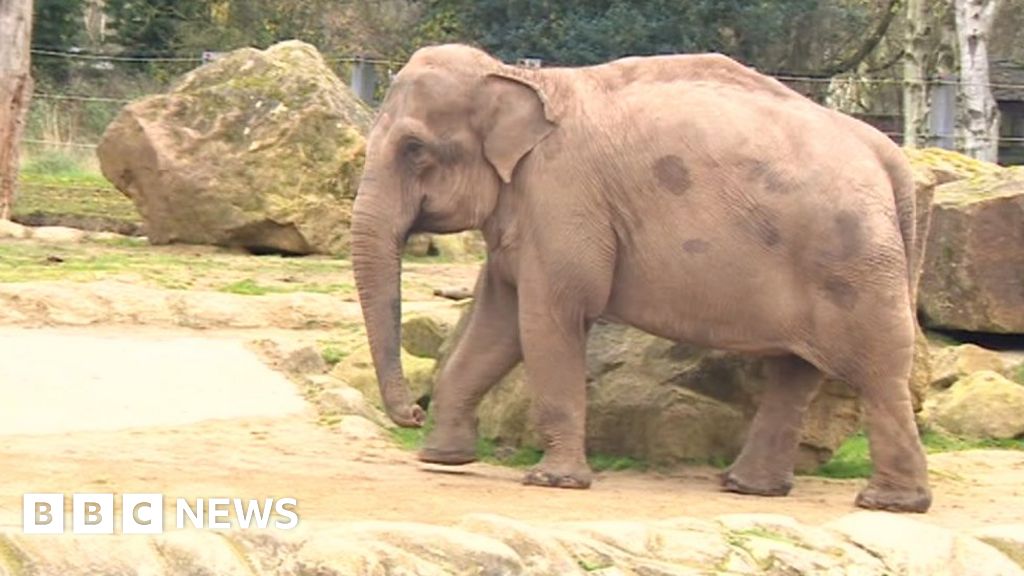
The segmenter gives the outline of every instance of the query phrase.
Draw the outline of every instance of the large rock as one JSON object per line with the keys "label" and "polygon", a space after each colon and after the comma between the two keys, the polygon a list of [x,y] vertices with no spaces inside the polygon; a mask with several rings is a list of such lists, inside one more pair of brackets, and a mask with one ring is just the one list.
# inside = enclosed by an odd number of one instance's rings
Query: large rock
{"label": "large rock", "polygon": [[997,174],[1002,169],[996,164],[977,160],[956,152],[939,148],[911,149],[904,149],[908,158],[915,167],[932,173],[939,185],[960,180]]}
{"label": "large rock", "polygon": [[999,333],[1024,333],[1024,243],[1024,168],[1002,169],[995,173],[942,185],[937,188],[918,301],[926,326],[934,328]]}
{"label": "large rock", "polygon": [[824,526],[802,524],[789,517],[769,514],[731,514],[712,519],[681,517],[655,521],[528,522],[485,514],[466,516],[456,527],[404,522],[318,522],[287,532],[276,530],[233,530],[217,534],[201,531],[172,531],[158,536],[114,535],[99,538],[66,534],[58,536],[26,536],[11,529],[0,533],[0,573],[37,575],[148,574],[155,576],[189,574],[258,574],[338,576],[367,576],[385,574],[417,576],[468,574],[522,576],[769,574],[798,575],[1021,576],[1024,572],[1011,558],[1020,541],[1013,531],[980,537],[991,543],[902,515],[855,512]]}
{"label": "large rock", "polygon": [[959,380],[976,372],[986,370],[999,373],[1009,370],[1010,363],[998,352],[972,344],[961,345],[944,347],[932,355],[932,369],[931,386],[938,389],[947,389]]}
{"label": "large rock", "polygon": [[1010,439],[1024,435],[1024,385],[1013,382],[994,372],[982,370],[959,380],[943,393],[933,395],[925,404],[925,418],[931,424],[954,435],[972,438]]}
{"label": "large rock", "polygon": [[888,574],[901,574],[927,576],[960,576],[1017,575],[1024,574],[1024,570],[1012,560],[995,548],[969,535],[961,534],[902,515],[879,512],[858,512],[843,517],[824,526],[844,536],[852,542],[885,562]]}
{"label": "large rock", "polygon": [[[588,345],[588,392],[587,447],[591,452],[633,457],[658,466],[694,461],[729,461],[739,453],[764,383],[762,361],[745,356],[684,346],[619,324],[598,323],[592,331]],[[857,398],[845,384],[831,380],[825,384],[806,416],[798,468],[810,471],[828,460],[836,448],[861,426]],[[541,447],[531,420],[523,370],[518,368],[484,398],[478,413],[481,436],[495,440],[501,445]]]}
{"label": "large rock", "polygon": [[372,120],[370,111],[337,78],[312,46],[292,40],[261,51],[246,47],[186,74],[167,94],[147,97],[127,105],[109,126],[97,150],[103,174],[134,202],[145,222],[150,241],[159,244],[176,242],[236,246],[259,252],[306,253],[344,253],[348,247],[348,225],[364,152],[364,136]]}

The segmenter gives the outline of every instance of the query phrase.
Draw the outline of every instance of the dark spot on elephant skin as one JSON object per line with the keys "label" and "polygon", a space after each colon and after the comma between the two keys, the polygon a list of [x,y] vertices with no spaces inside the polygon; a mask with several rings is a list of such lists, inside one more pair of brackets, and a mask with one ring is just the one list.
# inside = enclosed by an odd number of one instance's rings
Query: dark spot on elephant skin
{"label": "dark spot on elephant skin", "polygon": [[654,164],[653,168],[654,174],[659,184],[664,188],[673,194],[680,195],[684,193],[691,185],[691,178],[689,172],[681,158],[675,155],[667,155],[659,158]]}
{"label": "dark spot on elephant skin", "polygon": [[701,254],[707,252],[711,246],[709,242],[701,239],[691,239],[684,242],[683,247],[687,253],[696,254]]}
{"label": "dark spot on elephant skin", "polygon": [[786,194],[790,192],[795,185],[779,168],[770,163],[758,160],[753,162],[750,169],[750,178],[756,186],[772,194]]}
{"label": "dark spot on elephant skin", "polygon": [[751,230],[761,243],[768,247],[772,247],[778,244],[781,240],[781,233],[779,229],[775,224],[775,220],[769,211],[759,206],[755,206],[749,210],[744,221],[744,226]]}
{"label": "dark spot on elephant skin", "polygon": [[855,307],[859,297],[857,289],[849,282],[837,276],[832,275],[826,279],[824,284],[825,294],[829,301],[841,309],[849,311]]}
{"label": "dark spot on elephant skin", "polygon": [[835,222],[839,244],[838,259],[843,260],[847,260],[856,255],[861,251],[864,242],[862,225],[860,217],[852,211],[844,210],[838,213],[835,217]]}

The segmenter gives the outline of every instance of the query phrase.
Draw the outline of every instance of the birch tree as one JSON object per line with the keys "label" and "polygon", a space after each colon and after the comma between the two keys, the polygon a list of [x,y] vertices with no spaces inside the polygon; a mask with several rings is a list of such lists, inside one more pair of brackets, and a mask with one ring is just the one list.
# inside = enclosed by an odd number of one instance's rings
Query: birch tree
{"label": "birch tree", "polygon": [[955,46],[957,42],[952,7],[946,0],[906,0],[906,22],[903,41],[903,110],[904,124],[903,128],[904,144],[909,147],[918,148],[936,145],[937,135],[933,133],[930,119],[932,112],[932,88],[934,80],[951,74],[956,67]]}
{"label": "birch tree", "polygon": [[18,165],[18,153],[33,86],[30,70],[30,51],[32,8],[32,0],[0,0],[0,30],[4,30],[4,45],[0,52],[0,219],[9,219],[17,184]]}
{"label": "birch tree", "polygon": [[989,85],[988,43],[994,19],[1000,0],[955,0],[955,11],[959,53],[960,70],[959,105],[957,124],[958,145],[965,155],[981,160],[996,162],[998,155],[999,113]]}

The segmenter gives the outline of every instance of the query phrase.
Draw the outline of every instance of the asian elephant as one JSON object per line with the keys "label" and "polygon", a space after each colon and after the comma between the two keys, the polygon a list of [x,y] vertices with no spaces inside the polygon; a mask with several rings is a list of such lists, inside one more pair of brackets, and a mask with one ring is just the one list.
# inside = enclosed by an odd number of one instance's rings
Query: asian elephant
{"label": "asian elephant", "polygon": [[369,137],[365,167],[352,214],[352,261],[376,371],[388,415],[401,426],[421,426],[426,414],[410,395],[400,363],[400,251],[409,233],[482,230],[489,252],[475,288],[475,305],[465,332],[438,378],[432,397],[435,424],[418,456],[422,461],[455,465],[475,460],[476,408],[485,393],[522,360],[537,426],[546,448],[541,462],[524,477],[527,484],[585,489],[592,481],[585,455],[585,347],[589,327],[600,316],[682,342],[767,356],[771,374],[741,454],[721,478],[725,490],[756,495],[785,495],[790,491],[802,417],[826,374],[846,381],[859,392],[866,417],[874,474],[855,502],[865,508],[923,512],[931,505],[926,461],[915,424],[908,385],[914,341],[914,273],[919,261],[912,176],[900,149],[871,126],[816,104],[778,82],[721,55],[632,57],[593,67],[532,69],[507,66],[474,47],[450,45],[419,49],[393,80]]}

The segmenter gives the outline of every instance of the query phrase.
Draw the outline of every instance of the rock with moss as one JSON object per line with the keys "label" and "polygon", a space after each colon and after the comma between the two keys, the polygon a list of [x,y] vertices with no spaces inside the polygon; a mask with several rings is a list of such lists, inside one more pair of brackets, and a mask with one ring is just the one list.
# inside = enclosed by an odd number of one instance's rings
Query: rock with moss
{"label": "rock with moss", "polygon": [[401,334],[402,347],[405,351],[414,356],[436,360],[441,357],[441,350],[445,341],[453,331],[460,318],[460,313],[462,306],[456,305],[440,307],[427,311],[413,314],[403,320]]}
{"label": "rock with moss", "polygon": [[177,242],[241,247],[252,251],[297,254],[319,253],[340,254],[348,251],[351,207],[361,170],[367,132],[372,119],[370,110],[338,79],[312,45],[290,40],[264,50],[240,49],[183,76],[167,94],[146,97],[126,105],[106,131],[97,151],[103,174],[137,205],[151,242],[160,244]]}
{"label": "rock with moss", "polygon": [[925,325],[934,328],[996,333],[1024,333],[1024,243],[1024,168],[1011,168],[995,173],[957,181],[937,188],[918,299]]}
{"label": "rock with moss", "polygon": [[455,262],[478,261],[486,257],[486,246],[482,234],[476,230],[452,234],[433,235],[431,239],[432,252],[436,254],[442,260]]}
{"label": "rock with moss", "polygon": [[1007,372],[1010,366],[1008,361],[1000,353],[993,350],[989,350],[973,344],[964,344],[944,347],[933,355],[933,371],[930,386],[937,389],[947,389],[959,380],[977,372],[985,370],[1001,373]]}
{"label": "rock with moss", "polygon": [[994,175],[1000,172],[1001,168],[996,164],[978,160],[956,152],[939,148],[928,148],[924,149],[904,149],[905,153],[913,166],[917,169],[925,170],[933,174],[938,185],[965,179],[969,179],[981,176]]}
{"label": "rock with moss", "polygon": [[929,425],[954,435],[972,439],[1010,439],[1024,436],[1024,385],[1011,381],[996,372],[982,370],[959,380],[943,393],[933,395],[926,404],[924,416]]}
{"label": "rock with moss", "polygon": [[[362,393],[370,404],[376,408],[383,410],[383,404],[369,346],[364,344],[354,350],[331,371],[330,375]],[[403,350],[401,357],[406,376],[414,397],[418,399],[429,395],[433,376],[435,362],[430,359],[419,358]]]}
{"label": "rock with moss", "polygon": [[[633,458],[658,466],[697,461],[728,462],[739,453],[764,384],[763,361],[738,354],[699,349],[662,339],[626,326],[600,322],[591,331],[587,354],[588,388],[587,447],[591,452]],[[860,428],[860,412],[857,398],[845,384],[828,380],[808,411],[800,447],[798,469],[813,470],[828,460],[841,443]],[[478,412],[480,435],[502,446],[541,448],[541,443],[530,415],[530,398],[526,387],[524,371],[519,366],[485,397]],[[442,350],[442,364],[462,330],[458,326]]]}

